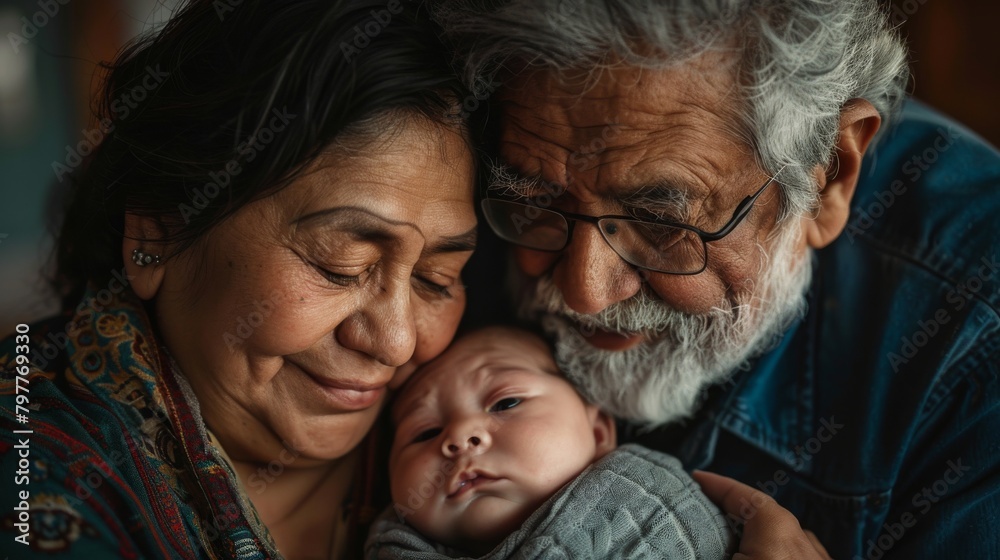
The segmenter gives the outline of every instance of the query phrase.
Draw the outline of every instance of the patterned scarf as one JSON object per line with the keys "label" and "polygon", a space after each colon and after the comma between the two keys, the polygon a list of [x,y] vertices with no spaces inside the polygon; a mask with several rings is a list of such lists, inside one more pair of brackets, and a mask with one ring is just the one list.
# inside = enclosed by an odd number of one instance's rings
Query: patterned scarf
{"label": "patterned scarf", "polygon": [[[74,312],[31,326],[28,343],[31,366],[26,376],[17,374],[16,354],[24,351],[24,339],[13,335],[0,344],[0,422],[0,462],[5,473],[17,470],[19,438],[30,437],[30,478],[24,485],[4,484],[0,494],[0,529],[18,534],[20,491],[28,490],[30,549],[66,557],[175,558],[251,559],[282,558],[240,485],[231,465],[209,440],[194,394],[165,349],[158,343],[144,307],[127,288],[118,294],[90,289]],[[341,511],[355,541],[375,510],[371,505],[375,437],[368,437],[364,445],[358,483]],[[18,385],[28,387],[27,423],[18,423],[15,399]],[[14,430],[32,430],[31,435],[17,434]],[[5,536],[5,550],[14,536]]]}

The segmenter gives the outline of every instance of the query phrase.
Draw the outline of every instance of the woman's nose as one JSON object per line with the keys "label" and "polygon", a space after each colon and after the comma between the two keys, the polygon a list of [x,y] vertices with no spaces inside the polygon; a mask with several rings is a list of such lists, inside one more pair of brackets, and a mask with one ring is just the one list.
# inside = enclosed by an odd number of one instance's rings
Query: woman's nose
{"label": "woman's nose", "polygon": [[410,301],[410,290],[408,282],[405,286],[388,286],[350,317],[346,318],[337,329],[337,338],[341,345],[369,355],[386,366],[397,367],[406,363],[413,355],[416,345],[416,331],[412,305]]}
{"label": "woman's nose", "polygon": [[492,436],[484,423],[465,422],[460,426],[450,430],[442,442],[442,452],[445,457],[454,458],[463,455],[475,456],[485,452],[492,444]]}

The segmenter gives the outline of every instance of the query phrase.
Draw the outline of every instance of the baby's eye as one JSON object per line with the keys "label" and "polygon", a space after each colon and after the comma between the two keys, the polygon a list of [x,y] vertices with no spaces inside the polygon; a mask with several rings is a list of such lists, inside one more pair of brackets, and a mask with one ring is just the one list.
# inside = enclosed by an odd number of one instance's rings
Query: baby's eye
{"label": "baby's eye", "polygon": [[414,437],[413,442],[414,443],[422,442],[430,440],[434,438],[442,432],[441,428],[432,428],[422,431]]}
{"label": "baby's eye", "polygon": [[510,409],[518,406],[521,402],[520,398],[509,397],[500,400],[496,403],[490,408],[490,412],[498,412]]}

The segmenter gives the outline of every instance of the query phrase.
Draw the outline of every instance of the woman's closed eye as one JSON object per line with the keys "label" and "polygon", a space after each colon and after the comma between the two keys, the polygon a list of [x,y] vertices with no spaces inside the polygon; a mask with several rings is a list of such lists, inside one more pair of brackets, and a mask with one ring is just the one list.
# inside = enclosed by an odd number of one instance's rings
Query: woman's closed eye
{"label": "woman's closed eye", "polygon": [[314,264],[314,268],[330,283],[345,287],[359,285],[371,272],[373,268],[372,266],[360,270],[355,274],[347,274],[340,272],[334,272],[322,266]]}
{"label": "woman's closed eye", "polygon": [[413,276],[414,279],[420,289],[434,297],[444,298],[448,299],[453,297],[451,290],[452,286],[441,284],[419,276]]}
{"label": "woman's closed eye", "polygon": [[360,275],[346,275],[335,273],[318,266],[316,267],[323,277],[332,283],[341,286],[350,286],[360,284]]}
{"label": "woman's closed eye", "polygon": [[517,406],[522,402],[520,398],[512,397],[506,397],[498,401],[489,408],[490,412],[500,412],[511,409]]}
{"label": "woman's closed eye", "polygon": [[427,299],[437,299],[442,300],[451,299],[457,296],[461,296],[464,290],[460,277],[461,271],[470,256],[471,252],[459,252],[429,257],[425,260],[420,261],[413,269],[411,275],[414,288]]}

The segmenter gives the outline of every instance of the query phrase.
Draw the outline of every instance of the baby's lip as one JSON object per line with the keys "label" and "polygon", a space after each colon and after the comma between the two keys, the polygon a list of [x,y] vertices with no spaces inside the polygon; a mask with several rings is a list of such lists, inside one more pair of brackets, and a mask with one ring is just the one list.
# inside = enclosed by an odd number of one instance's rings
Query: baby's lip
{"label": "baby's lip", "polygon": [[479,469],[468,469],[461,472],[452,479],[448,487],[448,493],[447,498],[452,499],[464,494],[473,488],[485,483],[501,479],[500,477],[487,473]]}

